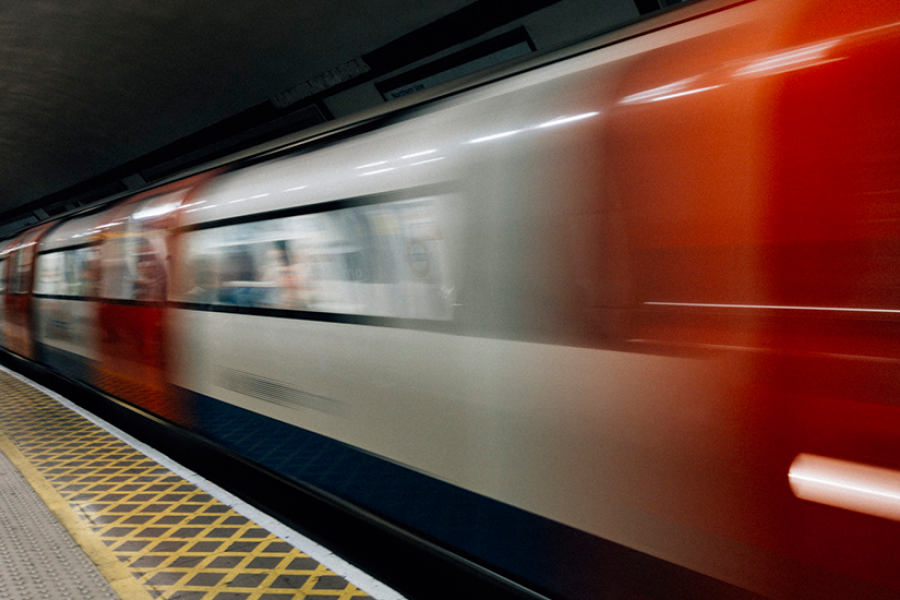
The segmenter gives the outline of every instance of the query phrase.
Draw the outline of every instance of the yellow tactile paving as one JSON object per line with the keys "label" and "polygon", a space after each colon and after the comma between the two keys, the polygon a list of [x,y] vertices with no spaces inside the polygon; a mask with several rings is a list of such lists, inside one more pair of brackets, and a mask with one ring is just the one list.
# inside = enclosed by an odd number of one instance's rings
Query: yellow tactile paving
{"label": "yellow tactile paving", "polygon": [[105,548],[120,564],[101,569],[108,578],[122,578],[122,573],[130,572],[140,585],[120,581],[117,590],[123,598],[156,598],[164,600],[348,600],[368,595],[306,555],[144,455],[32,387],[0,371],[0,445],[36,489],[43,486],[49,495],[60,499],[54,511],[84,547],[94,545],[87,553],[100,567]]}

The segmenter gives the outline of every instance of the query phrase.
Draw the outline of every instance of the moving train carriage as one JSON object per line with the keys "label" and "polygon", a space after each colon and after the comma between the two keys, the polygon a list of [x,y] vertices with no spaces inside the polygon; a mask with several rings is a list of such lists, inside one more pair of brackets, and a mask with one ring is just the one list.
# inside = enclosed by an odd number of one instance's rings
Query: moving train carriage
{"label": "moving train carriage", "polygon": [[165,302],[167,295],[170,254],[168,229],[174,212],[200,178],[195,178],[131,198],[111,208],[72,219],[51,228],[41,246],[35,268],[34,301],[34,334],[42,362],[68,377],[91,385],[172,420],[178,420],[179,408],[170,396],[166,371]]}
{"label": "moving train carriage", "polygon": [[7,280],[7,267],[8,261],[7,250],[13,241],[8,239],[0,241],[0,347],[5,347],[4,341],[5,329],[6,294]]}
{"label": "moving train carriage", "polygon": [[189,179],[133,197],[103,213],[103,223],[96,228],[102,230],[100,250],[101,278],[97,300],[98,348],[100,359],[96,380],[96,387],[172,421],[182,421],[183,406],[172,396],[169,386],[169,367],[165,301],[168,296],[168,282],[171,259],[170,230],[174,222],[174,214],[183,202],[189,201],[192,191],[205,177]]}
{"label": "moving train carriage", "polygon": [[[100,280],[95,347],[100,362],[95,385],[184,426],[263,466],[348,502],[554,597],[670,597],[680,590],[693,597],[806,598],[874,598],[900,595],[900,514],[890,498],[898,464],[897,349],[898,248],[900,85],[892,69],[900,54],[900,15],[892,5],[757,1],[698,3],[600,40],[597,49],[231,167],[229,172],[159,190],[56,229],[71,241],[43,242],[37,270],[51,288],[66,290],[65,260],[73,235],[99,231]],[[6,347],[22,355],[27,302],[29,253],[42,229],[14,239],[7,248]],[[41,303],[58,297],[39,288],[39,340],[58,349]]]}
{"label": "moving train carriage", "polygon": [[[800,583],[785,597],[847,597],[850,591],[827,590],[835,573],[848,573],[898,589],[896,526],[897,515],[876,500],[891,471],[877,471],[867,480],[867,464],[898,470],[897,359],[898,236],[897,223],[900,144],[896,136],[900,113],[889,98],[900,84],[889,66],[900,52],[896,8],[856,7],[849,15],[810,4],[795,24],[786,26],[778,45],[733,62],[724,57],[717,35],[740,37],[734,27],[700,39],[676,52],[648,54],[636,77],[622,87],[618,111],[604,140],[617,149],[612,184],[629,210],[630,281],[635,309],[628,319],[629,338],[714,364],[726,376],[718,393],[698,393],[681,415],[682,422],[696,421],[679,443],[680,476],[645,506],[669,505],[695,526],[834,570],[820,585]],[[667,475],[677,473],[669,461],[646,460]],[[774,572],[760,571],[759,580],[778,581]],[[858,588],[858,597],[877,597],[876,591]]]}
{"label": "moving train carriage", "polygon": [[34,268],[40,241],[44,235],[55,223],[47,223],[28,230],[10,240],[4,251],[5,276],[6,280],[4,303],[4,347],[29,359],[36,359],[33,331],[33,323],[34,309],[32,299],[34,280]]}
{"label": "moving train carriage", "polygon": [[63,222],[49,232],[41,245],[35,269],[34,300],[34,333],[39,355],[44,363],[56,371],[72,379],[89,384],[97,383],[96,375],[100,358],[98,346],[97,311],[100,283],[99,232],[105,213],[94,213]]}
{"label": "moving train carriage", "polygon": [[[237,169],[215,181],[181,220],[184,260],[215,267],[239,261],[241,275],[199,275],[220,284],[218,292],[186,280],[180,289],[203,292],[202,309],[185,295],[174,318],[185,359],[175,381],[198,408],[198,429],[259,462],[356,503],[551,591],[580,597],[604,589],[613,541],[773,598],[869,597],[898,587],[896,524],[874,516],[886,512],[804,487],[803,481],[826,478],[835,463],[858,473],[870,465],[896,468],[895,339],[897,147],[893,137],[877,135],[869,120],[874,114],[888,132],[896,131],[898,110],[883,90],[898,88],[887,67],[898,55],[895,9],[861,7],[852,19],[822,6],[748,3],[443,101],[325,147]],[[404,203],[421,204],[436,243],[403,256],[379,251],[400,227],[377,225],[366,208],[392,209]],[[439,252],[435,313],[412,300],[400,275],[379,285],[375,272],[424,271]],[[264,276],[266,256],[281,270],[302,269],[303,302],[292,306],[270,300],[273,276]],[[339,457],[343,475],[331,478],[309,455]],[[544,554],[535,565],[537,547],[559,549],[563,565]],[[416,239],[400,236],[390,244],[412,248]],[[371,453],[419,473],[399,472]],[[374,300],[389,291],[392,309]],[[372,490],[372,479],[390,491]]]}

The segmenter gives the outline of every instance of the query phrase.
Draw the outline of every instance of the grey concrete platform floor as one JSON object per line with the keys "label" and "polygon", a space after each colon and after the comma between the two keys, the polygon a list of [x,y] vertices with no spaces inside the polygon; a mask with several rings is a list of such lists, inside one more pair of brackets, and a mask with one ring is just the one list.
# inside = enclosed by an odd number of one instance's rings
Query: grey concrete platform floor
{"label": "grey concrete platform floor", "polygon": [[119,596],[114,592],[104,577],[6,456],[0,451],[0,600],[118,600]]}

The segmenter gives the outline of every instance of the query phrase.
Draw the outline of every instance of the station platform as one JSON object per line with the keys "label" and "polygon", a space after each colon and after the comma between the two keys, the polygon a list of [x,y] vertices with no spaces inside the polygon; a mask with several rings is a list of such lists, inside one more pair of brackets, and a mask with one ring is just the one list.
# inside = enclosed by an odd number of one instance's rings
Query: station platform
{"label": "station platform", "polygon": [[7,600],[107,599],[138,600],[349,600],[353,599],[402,600],[402,596],[305,537],[239,501],[225,491],[176,464],[58,396],[5,369],[0,369],[0,598]]}

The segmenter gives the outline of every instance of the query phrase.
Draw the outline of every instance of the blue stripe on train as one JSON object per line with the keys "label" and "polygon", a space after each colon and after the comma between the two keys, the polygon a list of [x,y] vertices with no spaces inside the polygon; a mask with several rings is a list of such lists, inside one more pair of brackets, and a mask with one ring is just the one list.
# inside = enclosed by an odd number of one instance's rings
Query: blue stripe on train
{"label": "blue stripe on train", "polygon": [[637,553],[575,529],[438,480],[351,446],[189,390],[184,390],[192,400],[196,432],[259,464],[298,482],[306,483],[383,517],[493,569],[548,592],[565,597],[596,597],[607,592],[622,565],[622,553]]}
{"label": "blue stripe on train", "polygon": [[86,383],[90,383],[90,375],[96,365],[96,361],[80,355],[45,344],[38,342],[35,343],[38,361],[48,366],[57,372],[72,380]]}

